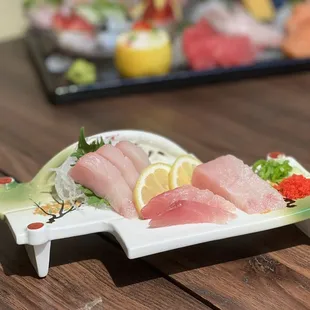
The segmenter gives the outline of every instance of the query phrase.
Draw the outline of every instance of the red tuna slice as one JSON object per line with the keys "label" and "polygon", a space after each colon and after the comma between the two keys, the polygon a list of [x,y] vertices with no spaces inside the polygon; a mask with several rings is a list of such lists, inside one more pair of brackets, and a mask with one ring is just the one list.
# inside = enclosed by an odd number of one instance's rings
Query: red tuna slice
{"label": "red tuna slice", "polygon": [[234,39],[227,36],[222,35],[218,37],[217,45],[214,48],[214,57],[218,65],[225,68],[228,68],[233,66],[236,65],[238,58],[240,58],[238,54],[238,49],[234,44]]}
{"label": "red tuna slice", "polygon": [[227,45],[229,45],[228,51],[229,57],[228,57],[231,61],[229,65],[233,66],[244,65],[250,64],[254,62],[256,56],[255,47],[252,42],[248,37],[244,36],[235,36],[231,37],[227,37],[226,42],[227,40]]}
{"label": "red tuna slice", "polygon": [[192,69],[197,70],[203,70],[215,68],[217,64],[214,56],[216,47],[218,44],[218,36],[213,36],[211,37],[202,37],[197,40],[192,42],[188,44],[186,54],[189,63]]}
{"label": "red tuna slice", "polygon": [[227,222],[236,218],[236,214],[227,211],[221,208],[216,208],[211,204],[212,202],[207,203],[203,203],[194,201],[186,200],[180,200],[172,203],[167,211],[156,218],[151,220],[149,224],[150,227],[154,228],[186,224],[203,223],[227,224]]}
{"label": "red tuna slice", "polygon": [[196,71],[201,70],[208,70],[216,68],[217,65],[216,60],[214,56],[214,52],[213,45],[214,47],[215,40],[210,39],[206,39],[206,40],[193,44],[192,49],[196,49],[193,53],[193,57],[189,58],[189,63],[191,68]]}
{"label": "red tuna slice", "polygon": [[168,191],[157,196],[151,199],[147,205],[141,210],[142,217],[145,219],[156,219],[156,218],[170,209],[172,204],[178,201],[183,200],[197,202],[207,204],[216,208],[220,208],[225,210],[229,212],[235,212],[236,210],[234,205],[218,195],[214,195],[211,191],[207,190],[200,190],[190,185],[184,185],[186,186],[179,187],[173,190]]}
{"label": "red tuna slice", "polygon": [[254,61],[255,59],[254,47],[251,42],[247,37],[241,36],[234,36],[218,35],[213,38],[208,38],[205,47],[207,56],[212,52],[213,59],[218,65],[222,67],[227,68],[235,66],[248,64]]}
{"label": "red tuna slice", "polygon": [[201,30],[202,34],[203,32],[205,36],[213,35],[217,33],[215,29],[211,26],[205,18],[201,18],[198,23],[197,23],[195,27],[200,30]]}
{"label": "red tuna slice", "polygon": [[138,216],[134,205],[132,201],[132,192],[119,170],[106,159],[98,154],[96,153],[88,153],[80,158],[74,167],[70,170],[69,174],[75,182],[84,186],[94,192],[99,197],[106,198],[117,213],[127,218],[137,218]]}
{"label": "red tuna slice", "polygon": [[183,47],[184,53],[188,60],[192,68],[199,70],[200,69],[211,68],[215,66],[215,64],[211,56],[206,55],[206,51],[202,42],[206,39],[215,35],[216,33],[212,27],[203,19],[200,22],[193,26],[191,26],[185,29],[183,35]]}
{"label": "red tuna slice", "polygon": [[232,203],[238,208],[249,214],[264,213],[280,209],[285,208],[286,204],[283,198],[279,192],[253,172],[251,168],[239,159],[231,155],[227,155],[218,158],[207,163],[197,166],[194,171],[192,179],[192,185],[200,189],[208,189],[218,195],[223,197]]}
{"label": "red tuna slice", "polygon": [[61,14],[62,13],[56,13],[53,18],[53,27],[57,30],[61,31],[65,30],[74,31],[78,31],[91,33],[94,29],[94,27],[84,19],[81,17],[75,14],[69,15],[69,16]]}
{"label": "red tuna slice", "polygon": [[202,19],[195,25],[193,25],[186,28],[183,33],[183,41],[187,46],[187,43],[191,43],[192,41],[196,41],[202,38],[205,38],[216,34],[216,32],[210,25],[206,20]]}
{"label": "red tuna slice", "polygon": [[190,27],[188,27],[188,28],[184,30],[183,37],[183,48],[185,55],[189,58],[195,56],[197,48],[193,48],[193,45],[197,46],[194,44],[198,42],[205,37],[205,34],[201,30],[194,26]]}
{"label": "red tuna slice", "polygon": [[201,19],[197,24],[186,29],[183,34],[183,48],[185,56],[186,56],[190,66],[194,70],[205,70],[214,68],[218,66],[226,68],[241,65],[251,64],[255,61],[256,53],[255,47],[249,38],[245,36],[230,36],[218,33],[212,28],[206,20]]}
{"label": "red tuna slice", "polygon": [[225,57],[227,58],[229,46],[228,45],[226,40],[224,36],[222,35],[215,35],[217,36],[210,37],[201,42],[203,44],[204,52],[205,57],[212,58],[214,62],[218,65],[221,59],[221,58]]}

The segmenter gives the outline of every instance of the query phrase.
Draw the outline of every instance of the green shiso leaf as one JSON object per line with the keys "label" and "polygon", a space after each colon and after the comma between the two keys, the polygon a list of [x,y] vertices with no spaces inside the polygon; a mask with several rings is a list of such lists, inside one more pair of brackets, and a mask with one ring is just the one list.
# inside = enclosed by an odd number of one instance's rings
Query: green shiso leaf
{"label": "green shiso leaf", "polygon": [[89,189],[83,186],[80,187],[84,194],[87,198],[87,204],[93,206],[97,207],[98,206],[105,204],[105,205],[110,206],[110,204],[107,199],[99,197],[93,192]]}
{"label": "green shiso leaf", "polygon": [[80,134],[79,138],[78,147],[76,151],[71,155],[71,157],[75,157],[78,159],[79,159],[84,155],[90,152],[94,152],[104,145],[105,145],[104,141],[102,137],[98,140],[96,140],[88,144],[85,138],[84,128],[83,126],[80,130]]}

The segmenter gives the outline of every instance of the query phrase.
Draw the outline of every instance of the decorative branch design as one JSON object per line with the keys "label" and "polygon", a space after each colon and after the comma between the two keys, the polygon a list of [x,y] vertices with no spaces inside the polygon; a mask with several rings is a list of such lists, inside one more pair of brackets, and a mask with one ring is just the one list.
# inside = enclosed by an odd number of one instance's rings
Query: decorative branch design
{"label": "decorative branch design", "polygon": [[291,208],[296,207],[296,201],[292,200],[293,199],[284,198],[284,199],[287,204],[287,208]]}
{"label": "decorative branch design", "polygon": [[[37,208],[43,212],[46,215],[50,217],[47,223],[54,223],[57,219],[61,218],[67,214],[81,207],[83,203],[79,203],[78,201],[74,201],[74,202],[69,209],[66,210],[65,208],[66,206],[66,202],[62,201],[63,202],[59,202],[54,196],[53,198],[54,200],[60,207],[59,211],[57,213],[49,212],[44,209],[44,207],[40,206],[40,204],[34,201],[33,202]],[[48,203],[47,206],[49,206]]]}

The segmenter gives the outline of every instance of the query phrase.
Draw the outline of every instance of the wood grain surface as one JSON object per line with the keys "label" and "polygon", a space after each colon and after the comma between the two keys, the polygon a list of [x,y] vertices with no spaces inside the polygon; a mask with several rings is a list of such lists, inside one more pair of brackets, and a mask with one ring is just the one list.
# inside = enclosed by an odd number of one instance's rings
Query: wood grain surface
{"label": "wood grain surface", "polygon": [[[179,90],[171,92],[138,95],[85,102],[56,107],[48,104],[40,87],[40,83],[30,63],[21,40],[0,45],[0,69],[2,73],[0,80],[0,168],[24,181],[30,180],[47,160],[67,145],[76,141],[80,127],[85,126],[87,135],[115,129],[142,129],[161,134],[175,141],[204,161],[225,154],[232,153],[250,164],[270,151],[282,151],[297,158],[306,168],[310,169],[310,91],[310,74],[305,74],[246,81]],[[34,280],[24,250],[14,250],[13,241],[8,237],[0,253],[4,261],[11,261],[11,268],[18,268],[21,273],[7,277],[6,267],[0,276],[1,282],[0,286],[1,294],[13,295],[15,304],[25,305],[26,301],[17,292],[36,291],[39,286],[41,296],[47,295],[47,303],[74,309],[100,296],[105,300],[107,307],[117,300],[121,294],[125,294],[123,301],[125,309],[142,308],[148,305],[143,298],[169,309],[185,309],[193,299],[197,301],[189,309],[197,309],[201,306],[217,309],[282,309],[302,310],[310,308],[310,251],[309,240],[294,225],[274,230],[190,247],[156,255],[137,262],[129,262],[120,250],[115,250],[106,237],[88,236],[64,245],[59,242],[57,257],[49,275],[45,280]],[[147,281],[140,278],[121,289],[111,279],[113,275],[107,257],[113,251],[113,260],[118,260],[122,273],[132,268],[138,272],[144,268],[159,278]],[[60,251],[71,247],[73,251],[78,248],[90,259],[68,265],[61,263],[67,259]],[[65,293],[53,299],[48,291],[58,283]],[[89,239],[92,250],[84,250]],[[71,287],[75,297],[67,299]],[[82,292],[79,285],[88,288],[87,292]],[[78,253],[72,256],[72,261],[79,258]],[[170,297],[175,288],[177,297]],[[80,284],[83,279],[90,279],[85,283]],[[5,280],[9,289],[3,288]]]}
{"label": "wood grain surface", "polygon": [[303,235],[293,226],[283,228],[210,243],[160,254],[147,258],[148,262],[157,268],[201,297],[210,300],[218,309],[275,309],[297,309],[304,310],[309,309],[310,283],[310,277],[309,238]]}
{"label": "wood grain surface", "polygon": [[51,266],[48,277],[39,280],[27,257],[24,247],[15,244],[7,226],[1,221],[0,226],[1,239],[6,241],[0,243],[0,309],[85,309],[93,303],[98,303],[91,309],[175,309],[176,304],[182,305],[183,309],[210,309],[202,303],[161,276],[140,260],[128,260],[123,252],[96,235],[55,241],[52,245],[51,256]]}

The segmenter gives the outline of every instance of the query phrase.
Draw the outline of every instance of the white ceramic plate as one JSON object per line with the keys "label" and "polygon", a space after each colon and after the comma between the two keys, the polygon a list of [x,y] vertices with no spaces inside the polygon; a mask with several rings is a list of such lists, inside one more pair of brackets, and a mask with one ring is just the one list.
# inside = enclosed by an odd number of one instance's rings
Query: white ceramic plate
{"label": "white ceramic plate", "polygon": [[[0,210],[10,227],[17,244],[26,245],[31,259],[39,275],[43,277],[47,274],[48,270],[50,243],[53,240],[100,232],[108,232],[114,235],[121,245],[127,256],[131,259],[205,242],[262,231],[295,223],[303,222],[303,228],[305,232],[309,227],[306,220],[310,218],[310,197],[291,203],[296,206],[264,214],[249,215],[238,210],[238,217],[234,220],[225,225],[207,224],[191,224],[161,228],[148,228],[149,220],[132,220],[126,219],[109,209],[100,209],[84,205],[60,216],[60,208],[46,211],[49,215],[44,213],[38,208],[34,204],[28,197],[39,203],[35,198],[52,200],[47,195],[39,196],[32,194],[33,188],[24,190],[30,184],[22,184],[0,190]],[[180,155],[187,153],[182,147],[163,137],[153,134],[139,131],[125,130],[108,132],[88,138],[92,140],[101,136],[106,140],[112,139],[112,143],[122,140],[128,140],[138,144],[148,153],[152,152],[150,159],[152,163],[159,162],[165,162],[170,164]],[[63,162],[76,146],[75,143],[59,154],[58,158],[49,162],[46,168],[57,167]],[[51,174],[45,175],[46,166],[34,180],[42,183],[52,179]],[[304,174],[309,174],[294,158],[286,157],[292,165],[301,169]],[[58,165],[53,166],[57,161]]]}

